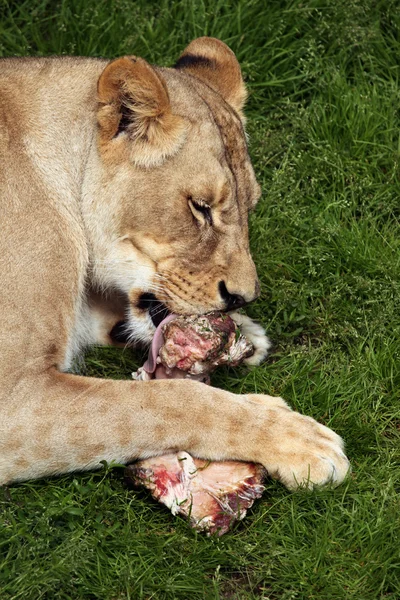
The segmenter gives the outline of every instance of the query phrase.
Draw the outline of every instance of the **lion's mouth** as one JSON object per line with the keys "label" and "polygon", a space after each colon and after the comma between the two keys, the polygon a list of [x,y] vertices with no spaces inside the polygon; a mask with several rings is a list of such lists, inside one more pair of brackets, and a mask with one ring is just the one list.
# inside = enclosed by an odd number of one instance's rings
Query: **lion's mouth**
{"label": "lion's mouth", "polygon": [[155,327],[156,327],[171,313],[168,309],[163,303],[159,301],[153,293],[146,292],[141,295],[139,299],[138,306],[139,308],[147,310]]}

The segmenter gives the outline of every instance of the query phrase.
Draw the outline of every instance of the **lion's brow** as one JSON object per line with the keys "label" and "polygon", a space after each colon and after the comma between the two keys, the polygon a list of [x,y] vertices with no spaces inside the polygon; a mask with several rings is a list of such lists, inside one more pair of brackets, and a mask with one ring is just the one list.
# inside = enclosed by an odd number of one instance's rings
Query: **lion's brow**
{"label": "lion's brow", "polygon": [[235,184],[235,192],[234,196],[236,200],[240,219],[242,219],[242,211],[240,202],[240,198],[245,198],[246,213],[251,204],[251,199],[249,193],[250,188],[247,168],[246,163],[250,161],[245,135],[242,123],[234,111],[224,101],[216,110],[202,92],[201,96],[209,111],[210,115],[218,130],[224,150],[224,157]]}

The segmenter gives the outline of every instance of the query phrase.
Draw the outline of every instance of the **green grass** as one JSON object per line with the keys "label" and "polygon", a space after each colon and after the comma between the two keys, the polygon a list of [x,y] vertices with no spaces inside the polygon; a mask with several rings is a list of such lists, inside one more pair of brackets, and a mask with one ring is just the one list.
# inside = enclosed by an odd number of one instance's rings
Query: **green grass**
{"label": "green grass", "polygon": [[[353,469],[351,478],[338,489],[291,494],[273,481],[243,523],[221,539],[205,538],[143,494],[126,490],[121,468],[18,485],[0,492],[0,598],[7,599],[239,599],[290,600],[317,599],[398,600],[400,596],[400,217],[399,161],[400,139],[399,114],[400,10],[397,0],[304,0],[300,1],[226,0],[128,1],[83,0],[0,2],[0,55],[41,55],[64,53],[112,57],[131,52],[163,65],[171,65],[191,38],[205,34],[219,37],[231,45],[241,61],[251,94],[247,112],[253,161],[263,189],[263,197],[251,221],[251,242],[262,285],[262,296],[247,312],[264,323],[275,343],[275,354],[260,368],[220,371],[213,383],[231,390],[267,392],[284,396],[293,406],[328,424],[345,438]],[[127,378],[141,357],[126,351],[95,349],[86,359],[87,374]]]}

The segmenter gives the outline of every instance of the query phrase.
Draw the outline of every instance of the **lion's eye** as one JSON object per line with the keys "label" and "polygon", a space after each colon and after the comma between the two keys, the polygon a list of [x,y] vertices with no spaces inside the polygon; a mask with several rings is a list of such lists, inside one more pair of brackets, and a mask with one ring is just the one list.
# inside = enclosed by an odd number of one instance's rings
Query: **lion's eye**
{"label": "lion's eye", "polygon": [[188,203],[194,217],[203,224],[207,223],[212,226],[213,222],[211,208],[207,203],[201,200],[195,200],[191,197],[188,198]]}

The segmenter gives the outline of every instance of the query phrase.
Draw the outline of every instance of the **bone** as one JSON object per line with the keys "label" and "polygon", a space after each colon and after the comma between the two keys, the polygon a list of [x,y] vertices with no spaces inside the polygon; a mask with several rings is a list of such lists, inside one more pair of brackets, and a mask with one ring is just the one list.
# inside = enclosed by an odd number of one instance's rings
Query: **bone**
{"label": "bone", "polygon": [[227,532],[235,521],[243,519],[256,498],[260,498],[265,488],[262,483],[266,472],[261,465],[236,461],[208,462],[192,457],[186,451],[143,460],[128,466],[125,471],[127,481],[135,487],[144,487],[149,490],[154,498],[169,508],[174,515],[178,514],[189,520],[191,526],[208,534],[222,535]]}

